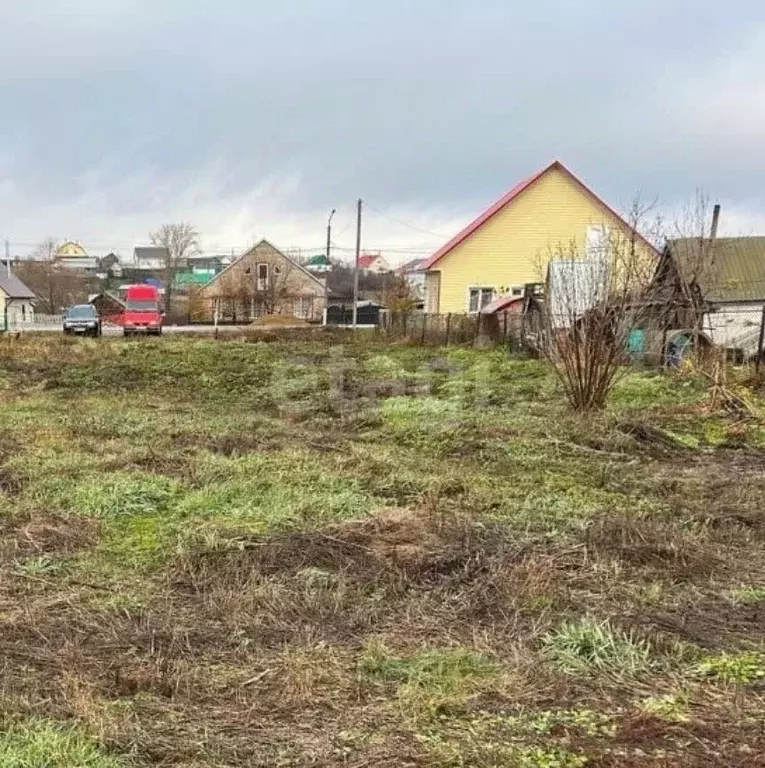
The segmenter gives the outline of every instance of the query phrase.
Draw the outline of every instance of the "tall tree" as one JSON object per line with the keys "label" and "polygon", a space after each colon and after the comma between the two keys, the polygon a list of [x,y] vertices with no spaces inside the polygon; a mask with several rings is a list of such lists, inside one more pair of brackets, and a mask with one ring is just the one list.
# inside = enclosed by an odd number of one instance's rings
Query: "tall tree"
{"label": "tall tree", "polygon": [[164,267],[165,289],[165,305],[169,312],[172,295],[172,286],[174,278],[179,269],[183,267],[189,257],[199,253],[199,234],[192,224],[184,222],[165,224],[154,232],[150,233],[150,240],[153,245],[167,249]]}

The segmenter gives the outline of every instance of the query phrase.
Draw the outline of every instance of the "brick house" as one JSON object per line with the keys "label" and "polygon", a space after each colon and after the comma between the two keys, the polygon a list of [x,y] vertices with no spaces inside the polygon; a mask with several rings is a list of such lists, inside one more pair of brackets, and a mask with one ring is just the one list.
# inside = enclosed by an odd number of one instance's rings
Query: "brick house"
{"label": "brick house", "polygon": [[198,297],[202,315],[207,319],[216,319],[222,321],[250,321],[262,316],[274,314],[290,315],[310,321],[318,321],[322,319],[325,306],[325,283],[267,241],[263,240],[229,265],[200,289]]}

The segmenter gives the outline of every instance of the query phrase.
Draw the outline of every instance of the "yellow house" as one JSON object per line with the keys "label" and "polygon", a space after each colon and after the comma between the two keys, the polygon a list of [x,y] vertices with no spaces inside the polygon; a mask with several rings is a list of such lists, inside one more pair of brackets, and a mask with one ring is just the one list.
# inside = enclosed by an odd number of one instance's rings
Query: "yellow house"
{"label": "yellow house", "polygon": [[[614,232],[632,234],[630,225],[561,163],[556,161],[518,184],[447,243],[428,260],[426,267],[426,311],[432,313],[476,313],[499,295],[522,296],[526,284],[543,282],[550,252],[574,249],[584,252],[588,245]],[[638,233],[638,242],[655,259],[659,253]]]}

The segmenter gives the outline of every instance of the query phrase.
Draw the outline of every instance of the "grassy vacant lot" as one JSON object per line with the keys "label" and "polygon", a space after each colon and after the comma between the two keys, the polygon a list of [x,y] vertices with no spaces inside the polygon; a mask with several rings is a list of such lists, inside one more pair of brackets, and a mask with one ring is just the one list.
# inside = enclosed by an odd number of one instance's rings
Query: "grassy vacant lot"
{"label": "grassy vacant lot", "polygon": [[496,352],[383,346],[369,341],[263,342],[166,339],[155,341],[28,339],[0,343],[0,766],[122,768],[133,766],[508,766],[554,768],[589,766],[765,766],[765,422],[709,410],[706,389],[693,378],[634,373],[620,384],[607,414],[574,417],[542,364]]}

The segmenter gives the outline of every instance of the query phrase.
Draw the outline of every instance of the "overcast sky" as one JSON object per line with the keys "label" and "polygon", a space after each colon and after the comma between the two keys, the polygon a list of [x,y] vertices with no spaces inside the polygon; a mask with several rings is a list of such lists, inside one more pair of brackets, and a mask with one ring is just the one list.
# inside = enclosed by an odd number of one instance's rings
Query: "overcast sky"
{"label": "overcast sky", "polygon": [[616,207],[624,209],[637,191],[672,208],[702,187],[723,204],[722,228],[729,233],[765,232],[765,9],[759,0],[729,0],[724,5],[696,0],[535,0],[386,0],[380,3],[339,0],[45,0],[0,0],[0,105],[0,232],[20,254],[47,236],[78,239],[94,255],[112,250],[126,254],[164,221],[187,220],[199,227],[206,250],[239,250],[262,236],[281,246],[321,252],[327,213],[337,207],[334,239],[340,249],[354,246],[353,200],[368,200],[363,243],[370,248],[389,248],[395,260],[432,250],[522,177],[558,158]]}

